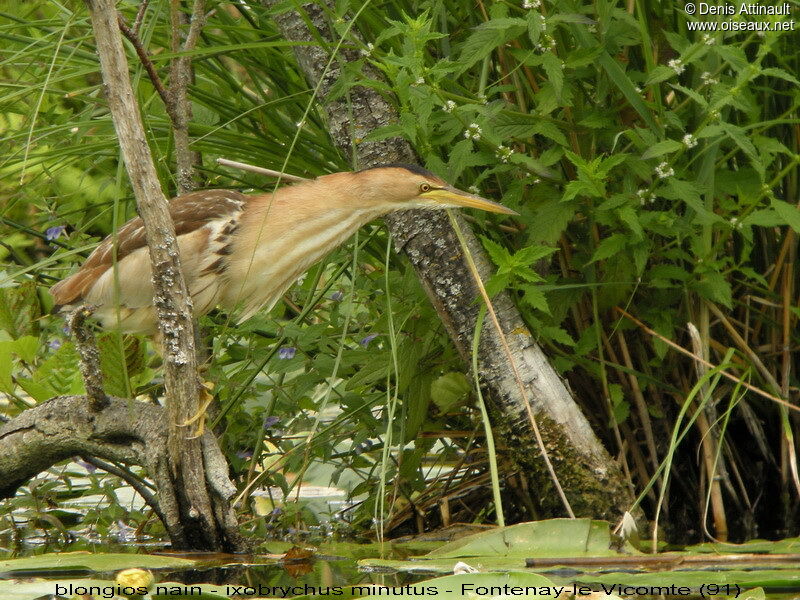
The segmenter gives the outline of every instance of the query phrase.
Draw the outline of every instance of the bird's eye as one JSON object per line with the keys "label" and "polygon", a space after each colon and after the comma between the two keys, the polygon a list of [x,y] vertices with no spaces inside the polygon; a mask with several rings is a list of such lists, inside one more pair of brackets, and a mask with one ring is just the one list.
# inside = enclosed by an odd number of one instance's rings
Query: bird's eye
{"label": "bird's eye", "polygon": [[431,185],[430,185],[427,183],[422,183],[420,186],[420,192],[423,193],[427,192],[431,190]]}

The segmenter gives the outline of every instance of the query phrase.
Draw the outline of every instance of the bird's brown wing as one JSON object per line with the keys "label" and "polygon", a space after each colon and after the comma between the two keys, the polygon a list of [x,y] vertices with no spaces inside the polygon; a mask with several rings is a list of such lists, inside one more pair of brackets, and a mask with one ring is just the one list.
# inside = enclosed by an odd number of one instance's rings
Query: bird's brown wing
{"label": "bird's brown wing", "polygon": [[[221,226],[213,239],[206,235],[208,242],[220,246],[211,252],[220,255],[214,258],[214,263],[226,254],[227,236],[233,233],[230,228],[235,227],[236,217],[242,210],[247,202],[248,197],[238,192],[229,190],[202,190],[177,197],[172,200],[169,208],[179,242],[183,236],[192,237],[207,225],[219,221]],[[116,260],[118,264],[138,250],[146,246],[145,230],[141,218],[137,217],[128,222],[113,236],[107,237],[91,254],[77,272],[52,287],[50,292],[58,306],[80,303],[104,274],[113,267],[116,241]]]}

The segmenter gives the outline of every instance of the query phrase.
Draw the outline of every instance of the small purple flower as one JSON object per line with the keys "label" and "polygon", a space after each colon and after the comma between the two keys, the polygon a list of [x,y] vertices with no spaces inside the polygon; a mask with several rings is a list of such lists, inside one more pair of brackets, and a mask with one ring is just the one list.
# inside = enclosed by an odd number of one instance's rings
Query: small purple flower
{"label": "small purple flower", "polygon": [[247,459],[252,458],[253,454],[252,450],[241,450],[236,453],[236,456],[241,459]]}
{"label": "small purple flower", "polygon": [[84,461],[78,457],[73,457],[73,461],[87,470],[88,473],[94,473],[98,468],[94,465]]}
{"label": "small purple flower", "polygon": [[48,343],[48,347],[52,350],[55,351],[59,349],[62,345],[62,340],[55,338]]}
{"label": "small purple flower", "polygon": [[48,241],[53,241],[64,235],[67,226],[61,225],[49,227],[45,232],[45,236]]}
{"label": "small purple flower", "polygon": [[266,417],[263,421],[263,428],[266,429],[270,429],[280,421],[279,417],[275,416],[268,416],[270,417]]}
{"label": "small purple flower", "polygon": [[366,336],[361,340],[360,340],[359,344],[365,348],[367,348],[370,342],[374,340],[378,335],[379,334],[373,333]]}
{"label": "small purple flower", "polygon": [[339,291],[336,291],[331,294],[330,298],[334,301],[339,302],[343,300],[344,296],[343,292]]}
{"label": "small purple flower", "polygon": [[293,359],[296,353],[296,348],[292,347],[283,347],[278,350],[278,357],[281,359]]}

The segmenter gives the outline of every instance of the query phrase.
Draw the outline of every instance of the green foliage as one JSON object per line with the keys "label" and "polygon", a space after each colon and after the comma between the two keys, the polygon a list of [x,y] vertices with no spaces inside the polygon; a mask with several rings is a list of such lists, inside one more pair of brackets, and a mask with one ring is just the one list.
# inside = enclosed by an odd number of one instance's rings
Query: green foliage
{"label": "green foliage", "polygon": [[[422,164],[462,188],[476,191],[518,210],[520,217],[501,221],[489,214],[471,214],[496,273],[486,284],[491,294],[510,292],[529,329],[550,355],[603,435],[610,424],[609,447],[636,466],[633,485],[640,490],[654,472],[652,458],[638,433],[648,427],[656,440],[668,440],[675,411],[695,383],[694,363],[666,343],[692,349],[685,323],[699,325],[702,356],[716,365],[730,346],[736,348],[736,375],[784,397],[795,386],[796,348],[795,234],[799,232],[797,31],[695,33],[681,3],[569,2],[540,1],[475,3],[452,0],[405,1],[364,6],[343,45],[360,50],[358,59],[344,66],[330,98],[313,98],[288,42],[282,39],[268,10],[256,2],[214,6],[193,59],[191,141],[201,158],[200,186],[271,189],[261,176],[217,167],[214,159],[223,156],[307,176],[353,167],[330,143],[321,106],[360,85],[374,86],[396,105],[399,118],[366,136],[366,140],[402,136],[414,145]],[[288,302],[239,326],[219,312],[202,320],[213,336],[213,360],[208,374],[225,413],[223,443],[242,487],[279,452],[282,470],[303,473],[311,463],[332,466],[335,481],[354,477],[348,489],[373,493],[354,521],[371,521],[376,477],[387,430],[392,432],[394,460],[383,467],[397,494],[409,501],[425,484],[424,464],[434,431],[442,438],[435,460],[439,466],[464,455],[465,443],[447,432],[473,428],[473,410],[460,374],[467,371],[446,339],[446,332],[402,257],[389,257],[388,290],[384,283],[386,231],[376,224],[362,233],[358,242],[336,252],[289,292]],[[3,263],[0,279],[0,391],[9,398],[8,415],[51,395],[81,391],[75,352],[64,337],[44,289],[69,272],[96,241],[133,215],[131,196],[101,92],[90,28],[81,4],[2,3],[13,18],[0,25],[8,57],[1,63],[3,94],[0,127]],[[151,381],[157,362],[142,340],[100,338],[108,390],[120,395],[159,394]],[[129,46],[128,50],[150,144],[165,189],[174,189],[174,149],[163,105]],[[162,78],[168,78],[169,22],[165,3],[150,3],[139,31]],[[779,410],[748,391],[748,412],[735,412],[734,420],[747,434],[777,440],[794,453],[775,417]],[[724,453],[746,479],[760,461],[776,465],[780,451],[758,443],[752,454]],[[328,16],[341,36],[361,4],[341,0]],[[748,350],[756,350],[767,370],[785,383],[784,390],[773,390]],[[709,315],[709,303],[725,312],[740,339]],[[276,468],[260,479],[289,491],[287,480]],[[787,483],[770,482],[770,499],[792,496]],[[384,405],[396,392],[399,412],[391,424]],[[636,317],[657,336],[621,317],[619,308]],[[122,16],[131,23],[137,5],[121,3]],[[52,240],[46,230],[63,224],[67,234]],[[384,79],[369,79],[365,65],[374,66]],[[716,401],[733,392],[721,383]],[[757,510],[777,511],[769,502]]]}

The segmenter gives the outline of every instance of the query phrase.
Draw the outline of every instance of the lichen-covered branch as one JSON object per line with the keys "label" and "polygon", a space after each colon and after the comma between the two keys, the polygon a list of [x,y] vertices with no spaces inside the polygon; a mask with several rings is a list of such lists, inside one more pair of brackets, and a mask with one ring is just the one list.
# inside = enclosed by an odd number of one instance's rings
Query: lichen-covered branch
{"label": "lichen-covered branch", "polygon": [[[129,481],[159,516],[173,539],[183,535],[181,500],[176,493],[167,461],[169,437],[166,412],[160,405],[109,397],[106,406],[98,412],[86,411],[89,399],[85,396],[59,396],[29,409],[0,427],[0,499],[13,497],[19,487],[57,463],[79,455],[107,471]],[[208,470],[214,474],[209,486],[212,496],[225,500],[214,507],[219,521],[236,531],[236,524],[231,514],[221,510],[236,491],[226,477],[227,466],[212,434],[207,431],[199,440],[204,460],[208,462]],[[152,494],[143,486],[134,482],[121,470],[102,461],[145,467],[154,483],[158,494]],[[228,549],[237,549],[238,545],[230,544]]]}
{"label": "lichen-covered branch", "polygon": [[[181,270],[175,231],[148,146],[140,113],[131,84],[114,0],[86,0],[90,12],[107,100],[141,218],[144,222],[153,275],[154,300],[163,348],[166,394],[169,417],[168,438],[168,451],[156,466],[154,477],[160,480],[165,468],[170,475],[180,517],[170,530],[173,545],[184,548],[228,550],[242,547],[238,532],[227,528],[232,519],[231,509],[206,485],[202,443],[193,437],[184,424],[197,414],[199,407],[199,383],[197,373],[191,301]],[[231,514],[230,518],[218,519],[220,513]]]}

